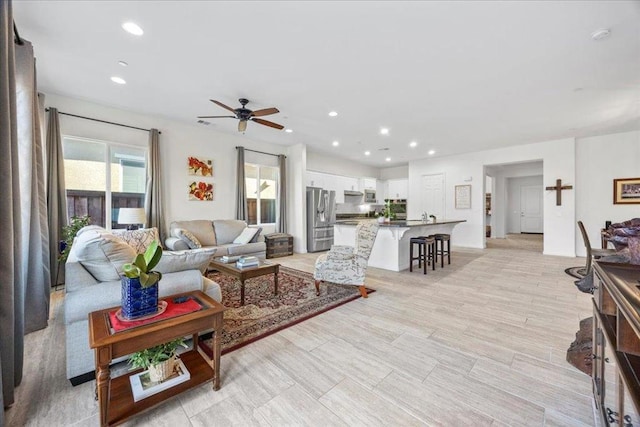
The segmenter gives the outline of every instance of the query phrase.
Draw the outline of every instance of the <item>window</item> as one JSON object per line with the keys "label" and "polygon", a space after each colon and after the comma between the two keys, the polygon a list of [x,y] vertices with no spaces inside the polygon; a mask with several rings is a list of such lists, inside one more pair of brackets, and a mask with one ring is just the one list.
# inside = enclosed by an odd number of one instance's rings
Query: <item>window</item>
{"label": "window", "polygon": [[245,176],[247,200],[248,212],[248,225],[274,224],[276,221],[277,192],[278,184],[279,168],[277,167],[245,163]]}
{"label": "window", "polygon": [[107,228],[126,228],[126,224],[117,224],[119,207],[144,207],[144,202],[146,187],[146,167],[147,149],[138,147],[74,137],[64,136],[63,141],[65,180],[67,195],[67,209],[69,217],[89,215],[92,223]]}

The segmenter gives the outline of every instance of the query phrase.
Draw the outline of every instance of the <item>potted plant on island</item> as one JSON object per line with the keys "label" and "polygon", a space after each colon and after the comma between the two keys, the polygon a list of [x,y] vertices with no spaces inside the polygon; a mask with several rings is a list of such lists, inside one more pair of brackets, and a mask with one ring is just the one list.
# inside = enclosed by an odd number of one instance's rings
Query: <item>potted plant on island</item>
{"label": "potted plant on island", "polygon": [[162,249],[155,239],[146,250],[144,254],[138,254],[132,263],[123,264],[123,271],[124,275],[121,276],[122,290],[121,297],[122,315],[126,320],[131,320],[156,313],[158,310],[158,283],[162,276],[161,272],[151,271],[158,263],[162,255]]}
{"label": "potted plant on island", "polygon": [[152,382],[161,382],[170,377],[174,372],[177,359],[177,349],[181,346],[188,349],[188,347],[183,338],[179,338],[172,341],[149,348],[132,354],[129,358],[128,364],[134,369],[140,368],[149,371],[149,377]]}

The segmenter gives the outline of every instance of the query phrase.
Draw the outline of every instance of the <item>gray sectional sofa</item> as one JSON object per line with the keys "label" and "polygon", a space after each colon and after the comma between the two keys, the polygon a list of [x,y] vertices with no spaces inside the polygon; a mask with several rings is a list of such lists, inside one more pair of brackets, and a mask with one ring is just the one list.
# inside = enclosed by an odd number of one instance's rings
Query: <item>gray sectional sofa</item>
{"label": "gray sectional sofa", "polygon": [[[89,347],[88,314],[93,311],[121,305],[121,285],[120,278],[123,263],[131,262],[137,253],[142,253],[151,241],[159,239],[157,229],[146,229],[130,231],[115,230],[111,232],[96,226],[88,226],[79,231],[73,244],[65,266],[66,274],[64,311],[66,331],[66,351],[67,377],[75,385],[93,378],[95,366],[93,350]],[[202,275],[216,251],[215,247],[187,251],[164,251],[161,260],[155,269],[164,274],[159,285],[159,298],[172,294],[196,290],[201,290],[217,301],[221,301],[221,291],[218,284],[206,278]]]}
{"label": "gray sectional sofa", "polygon": [[172,250],[183,250],[200,248],[217,248],[216,256],[232,255],[244,255],[264,258],[266,254],[266,247],[263,236],[260,235],[261,229],[256,227],[248,227],[246,222],[241,220],[187,220],[185,221],[175,221],[170,224],[170,237],[165,240],[165,246]]}

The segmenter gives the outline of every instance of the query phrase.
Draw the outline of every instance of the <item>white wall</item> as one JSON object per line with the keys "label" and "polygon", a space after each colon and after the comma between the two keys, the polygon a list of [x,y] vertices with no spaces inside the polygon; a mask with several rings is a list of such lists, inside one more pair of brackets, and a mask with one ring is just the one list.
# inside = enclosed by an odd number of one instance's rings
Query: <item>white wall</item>
{"label": "white wall", "polygon": [[533,176],[531,177],[527,177],[507,178],[507,202],[506,217],[507,221],[506,230],[507,233],[521,233],[521,188],[524,186],[535,186],[543,187],[543,176]]}
{"label": "white wall", "polygon": [[[600,248],[600,229],[604,227],[606,221],[619,222],[633,218],[640,217],[640,205],[619,205],[613,204],[613,180],[617,178],[635,178],[640,177],[640,131],[622,133],[578,139],[576,145],[576,200],[577,220],[583,221],[592,247]],[[576,251],[580,256],[585,256],[586,252],[581,235],[577,232],[575,241]]]}
{"label": "white wall", "polygon": [[[484,185],[485,165],[514,163],[518,162],[543,161],[543,173],[545,185],[553,185],[556,179],[562,179],[563,183],[573,185],[575,181],[575,141],[571,138],[472,153],[411,161],[409,165],[409,199],[420,200],[419,187],[413,183],[420,183],[420,175],[439,173],[445,173],[445,195],[446,217],[450,219],[462,219],[467,221],[455,227],[452,238],[453,245],[477,248],[484,248]],[[563,206],[555,206],[555,192],[544,192],[544,253],[552,255],[575,256],[575,191],[563,191]],[[454,185],[472,184],[472,209],[454,209]],[[415,205],[409,204],[408,217],[420,217]],[[500,191],[496,182],[496,192]]]}
{"label": "white wall", "polygon": [[[203,126],[135,113],[89,102],[55,95],[47,95],[45,101],[46,107],[56,107],[59,111],[145,128],[158,128],[162,133],[160,137],[160,152],[166,211],[167,227],[172,220],[199,219],[223,219],[235,217],[235,190],[236,146],[241,145],[247,148],[277,154],[288,154],[287,147],[278,145],[253,142],[248,136],[223,134]],[[63,134],[143,146],[148,145],[148,132],[141,131],[60,115],[61,130]],[[191,155],[214,159],[214,177],[202,179],[214,183],[214,202],[187,201],[187,185],[193,177],[188,176],[186,170],[187,157]],[[288,155],[288,169],[298,170],[301,159]],[[265,227],[262,233],[268,233],[274,230],[270,227]],[[301,156],[304,152],[293,150],[293,155]]]}
{"label": "white wall", "polygon": [[380,180],[399,179],[407,179],[409,174],[409,169],[408,165],[404,166],[401,166],[389,168],[384,168],[380,169],[379,176]]}
{"label": "white wall", "polygon": [[359,178],[368,177],[379,178],[379,169],[375,167],[358,163],[347,159],[339,158],[335,156],[327,155],[322,153],[307,151],[306,160],[307,166],[307,170],[337,175]]}
{"label": "white wall", "polygon": [[287,223],[288,227],[287,229],[288,233],[293,235],[294,252],[302,253],[306,253],[306,195],[305,176],[307,168],[306,163],[306,146],[303,144],[298,144],[288,148],[287,153],[287,165],[288,197],[287,213],[288,219]]}

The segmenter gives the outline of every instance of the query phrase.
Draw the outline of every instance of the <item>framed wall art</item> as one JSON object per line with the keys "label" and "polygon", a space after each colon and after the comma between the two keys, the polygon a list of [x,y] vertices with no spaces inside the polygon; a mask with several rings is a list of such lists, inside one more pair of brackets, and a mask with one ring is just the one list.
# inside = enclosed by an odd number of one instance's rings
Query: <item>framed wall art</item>
{"label": "framed wall art", "polygon": [[455,209],[471,209],[471,185],[456,185],[455,188]]}
{"label": "framed wall art", "polygon": [[192,175],[212,177],[213,175],[213,160],[211,159],[200,158],[192,156],[189,156],[187,163],[188,171],[188,175]]}
{"label": "framed wall art", "polygon": [[191,181],[188,187],[188,200],[193,201],[213,201],[213,195],[214,197],[213,188],[213,184],[200,181]]}
{"label": "framed wall art", "polygon": [[614,179],[613,184],[613,193],[614,197],[613,204],[640,204],[640,177],[638,178],[632,178]]}

